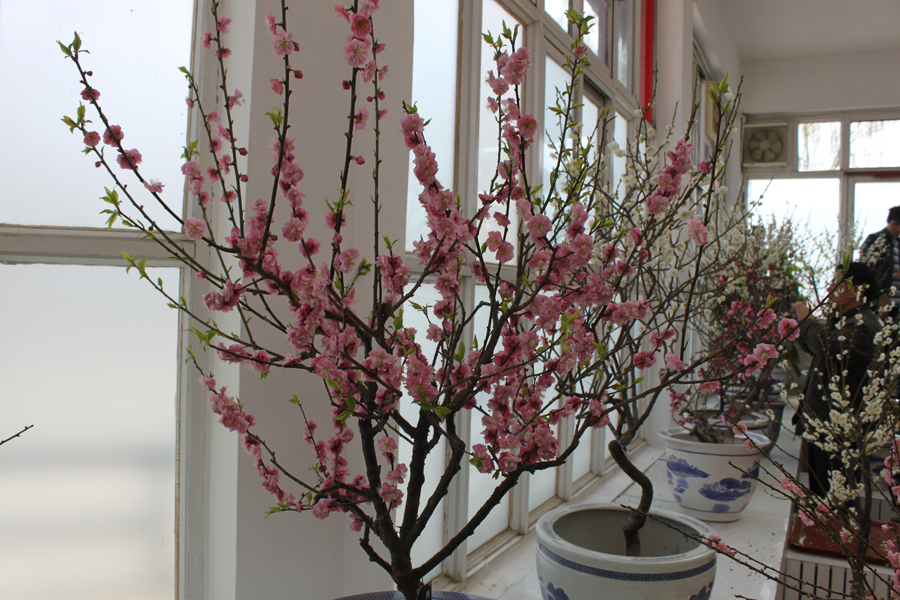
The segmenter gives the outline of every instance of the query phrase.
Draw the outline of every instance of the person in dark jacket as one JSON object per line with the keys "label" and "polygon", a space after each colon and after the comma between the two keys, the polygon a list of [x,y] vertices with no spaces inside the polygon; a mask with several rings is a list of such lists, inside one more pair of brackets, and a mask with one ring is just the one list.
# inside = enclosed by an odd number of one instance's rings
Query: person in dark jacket
{"label": "person in dark jacket", "polygon": [[[824,422],[831,420],[832,404],[829,398],[830,384],[837,383],[844,397],[850,401],[850,410],[860,411],[862,403],[862,391],[868,380],[867,371],[875,351],[875,337],[883,325],[868,304],[879,292],[877,277],[864,263],[851,262],[846,270],[839,269],[829,290],[835,308],[827,321],[809,317],[810,309],[806,303],[798,302],[793,305],[801,324],[798,341],[804,350],[813,356],[812,364],[809,370],[801,410],[800,426],[805,430],[811,430],[808,420],[814,417]],[[815,443],[809,443],[808,448],[810,491],[824,497],[829,489],[829,473],[832,469],[831,454]]]}
{"label": "person in dark jacket", "polygon": [[[887,220],[887,226],[882,230],[867,236],[860,249],[860,261],[866,264],[873,272],[877,280],[878,292],[872,296],[873,309],[892,304],[891,314],[896,318],[900,312],[900,240],[900,205],[889,209]],[[892,293],[892,285],[896,291]]]}

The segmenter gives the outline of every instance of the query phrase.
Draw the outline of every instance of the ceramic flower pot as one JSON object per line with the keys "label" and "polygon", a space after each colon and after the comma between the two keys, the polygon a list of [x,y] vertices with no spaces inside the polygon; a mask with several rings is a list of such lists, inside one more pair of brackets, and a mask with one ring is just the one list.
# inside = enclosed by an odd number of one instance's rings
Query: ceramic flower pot
{"label": "ceramic flower pot", "polygon": [[[765,414],[756,412],[743,415],[741,420],[746,426],[748,432],[759,434],[767,438],[765,444],[759,447],[762,453],[767,455],[774,445],[772,438],[768,436],[767,432],[772,428],[773,424],[772,420]],[[728,430],[732,427],[724,423],[718,423],[712,426],[716,429]]]}
{"label": "ceramic flower pot", "polygon": [[[338,599],[336,600],[404,600],[403,595],[398,591],[382,591],[350,596]],[[432,594],[432,600],[491,600],[484,597],[455,592],[439,591],[434,591]]]}
{"label": "ceramic flower pot", "polygon": [[[536,530],[538,542],[537,568],[543,600],[707,600],[711,592],[716,570],[716,552],[659,522],[649,519],[640,533],[642,557],[626,557],[622,527],[630,511],[616,505],[575,505],[561,507],[547,513],[538,520]],[[710,528],[697,520],[670,511],[652,510],[651,514],[679,529],[707,537],[714,533]]]}
{"label": "ceramic flower pot", "polygon": [[[670,489],[681,510],[690,516],[707,521],[722,522],[734,521],[740,518],[742,512],[749,503],[756,485],[755,477],[759,471],[759,450],[746,446],[744,436],[735,437],[726,443],[704,443],[691,438],[690,432],[682,428],[675,428],[662,431],[667,447],[667,477]],[[766,437],[749,431],[746,435],[760,447],[770,443]]]}

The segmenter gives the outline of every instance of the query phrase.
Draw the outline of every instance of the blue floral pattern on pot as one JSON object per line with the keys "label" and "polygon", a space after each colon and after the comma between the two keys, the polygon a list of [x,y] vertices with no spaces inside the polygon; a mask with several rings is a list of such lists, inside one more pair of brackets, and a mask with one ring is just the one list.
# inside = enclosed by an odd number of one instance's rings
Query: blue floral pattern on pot
{"label": "blue floral pattern on pot", "polygon": [[545,587],[543,579],[539,577],[543,600],[569,600],[568,596],[561,588],[555,587],[553,583],[548,583]]}
{"label": "blue floral pattern on pot", "polygon": [[742,481],[738,479],[729,477],[712,484],[706,484],[702,486],[699,493],[703,496],[712,500],[721,501],[734,501],[750,493],[754,489],[750,481]]}
{"label": "blue floral pattern on pot", "polygon": [[691,595],[689,600],[708,600],[713,586],[712,582],[708,586],[704,586],[697,594]]}
{"label": "blue floral pattern on pot", "polygon": [[674,474],[683,478],[688,477],[708,478],[710,474],[690,464],[684,459],[671,455],[668,455],[666,465],[669,472]]}

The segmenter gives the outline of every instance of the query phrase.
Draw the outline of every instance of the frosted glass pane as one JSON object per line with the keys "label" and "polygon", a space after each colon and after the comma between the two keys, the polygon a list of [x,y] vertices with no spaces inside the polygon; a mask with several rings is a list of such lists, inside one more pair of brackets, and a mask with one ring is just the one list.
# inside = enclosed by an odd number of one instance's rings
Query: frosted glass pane
{"label": "frosted glass pane", "polygon": [[617,21],[617,49],[618,53],[617,68],[617,78],[627,89],[631,89],[633,57],[633,13],[634,9],[632,0],[617,0],[616,9],[618,16]]}
{"label": "frosted glass pane", "polygon": [[592,153],[592,157],[596,157],[598,146],[598,138],[601,132],[598,126],[600,111],[599,106],[589,99],[584,97],[582,111],[582,143],[586,146],[589,140],[593,143],[594,149]]}
{"label": "frosted glass pane", "polygon": [[[0,597],[21,600],[64,598],[68,600],[173,599],[175,586],[175,432],[178,317],[146,282],[118,267],[0,265],[0,277],[8,291],[0,317],[0,329],[11,342],[0,347],[2,415],[0,437],[4,439],[30,423],[34,428],[0,448]],[[177,269],[148,269],[154,278],[163,277],[165,288],[178,293]]]}
{"label": "frosted glass pane", "polygon": [[[488,107],[488,98],[494,95],[486,80],[488,71],[493,70],[496,75],[497,70],[492,51],[483,41],[479,40],[481,56],[481,70],[482,82],[480,96],[478,172],[478,193],[484,192],[490,189],[490,184],[497,170],[498,158],[498,139],[501,133],[494,114]],[[481,31],[489,32],[496,38],[502,31],[504,21],[511,31],[519,24],[519,37],[517,41],[517,47],[524,45],[524,29],[514,17],[495,0],[484,0]],[[518,227],[518,218],[514,206],[507,210],[507,204],[494,203],[491,213],[502,212],[507,215],[510,221],[507,239],[516,247],[515,238]],[[503,231],[491,216],[485,220],[482,230],[483,239],[487,238],[488,231]],[[493,260],[494,254],[489,251],[485,258]]]}
{"label": "frosted glass pane", "polygon": [[[616,112],[613,128],[613,138],[623,153],[627,152],[628,144],[628,122],[624,116],[620,113]],[[617,189],[626,171],[627,158],[624,154],[620,156],[613,154],[611,158],[613,191]],[[621,190],[622,194],[626,190]]]}
{"label": "frosted glass pane", "polygon": [[[413,546],[414,566],[417,566],[435,554],[443,547],[444,516],[444,503],[442,500],[433,517],[426,526],[422,534]],[[423,488],[421,506],[425,504],[426,500],[434,491],[445,466],[446,441],[442,438],[426,460],[426,476]],[[436,344],[426,338],[428,321],[423,314],[410,308],[405,309],[403,314],[404,326],[416,328],[416,341],[422,348],[424,355],[430,359],[434,356]],[[419,288],[412,300],[422,306],[432,306],[442,299],[433,284],[425,284]],[[418,421],[418,409],[405,391],[400,404],[402,416],[415,425]],[[412,447],[401,439],[398,443],[399,459],[402,463],[409,464],[412,456]],[[424,578],[428,580],[440,574],[440,564]],[[407,493],[408,480],[400,485],[405,497]]]}
{"label": "frosted glass pane", "polygon": [[[427,141],[435,154],[439,169],[438,180],[447,188],[454,188],[456,126],[457,122],[456,103],[458,20],[458,0],[444,0],[437,2],[430,0],[415,0],[415,34],[413,62],[413,98],[423,119],[431,121],[426,130]],[[429,230],[424,209],[417,199],[422,189],[410,165],[407,206],[406,250],[412,253],[414,241],[427,236]],[[434,27],[434,23],[440,23],[441,27]],[[433,48],[440,48],[441,52],[435,52]]]}
{"label": "frosted glass pane", "polygon": [[608,64],[608,23],[609,7],[606,0],[585,0],[584,5],[584,9],[585,15],[595,17],[591,22],[591,28],[588,34],[584,39],[585,45],[593,51],[603,64]]}
{"label": "frosted glass pane", "polygon": [[856,183],[854,187],[854,219],[857,231],[862,237],[880,230],[886,226],[888,212],[892,207],[900,205],[900,182],[896,181],[889,182],[874,182]]}
{"label": "frosted glass pane", "polygon": [[850,168],[871,168],[900,166],[900,120],[890,120],[888,121],[873,121],[851,122],[850,127]]}
{"label": "frosted glass pane", "polygon": [[[482,545],[496,535],[507,529],[509,522],[509,493],[500,504],[495,507],[470,538],[468,544],[468,551],[470,552]],[[470,520],[492,493],[497,484],[490,473],[481,473],[470,463],[469,467],[468,516]],[[470,445],[484,443],[483,426],[480,413],[473,410],[471,414],[470,437]],[[481,345],[485,338],[484,333],[488,326],[488,311],[482,310],[475,314],[473,325],[474,334]],[[475,289],[475,304],[489,300],[487,286],[477,285]],[[489,395],[483,392],[478,395],[478,403],[484,407],[489,399]]]}
{"label": "frosted glass pane", "polygon": [[840,168],[841,152],[840,122],[821,122],[819,123],[802,123],[798,125],[798,171],[804,171],[835,170]]}
{"label": "frosted glass pane", "polygon": [[[558,160],[556,152],[548,146],[552,143],[556,149],[560,147],[561,123],[557,115],[549,110],[545,110],[544,134],[546,141],[542,144],[543,152],[543,183],[542,194],[546,197],[551,191],[550,175],[557,166]],[[559,94],[563,93],[569,80],[569,76],[564,69],[548,56],[545,61],[545,85],[544,102],[546,107],[556,106]],[[557,180],[554,195],[565,198],[565,169],[560,169],[559,173],[561,177]],[[563,140],[564,144],[568,145],[570,140]],[[560,106],[565,107],[564,101]]]}
{"label": "frosted glass pane", "polygon": [[[125,148],[137,148],[142,154],[141,174],[166,184],[164,195],[177,210],[182,206],[183,182],[180,166],[187,122],[185,78],[176,68],[190,65],[193,0],[157,0],[153,2],[125,3],[118,0],[4,0],[0,5],[0,81],[6,90],[21,92],[0,94],[0,128],[8,142],[0,150],[0,221],[13,224],[102,227],[106,220],[97,214],[106,206],[99,199],[112,180],[93,165],[95,158],[79,153],[84,147],[80,134],[71,134],[60,120],[63,115],[75,116],[83,87],[72,61],[65,58],[55,41],[70,43],[77,30],[90,53],[82,56],[84,67],[95,72],[90,81],[101,93],[102,106],[111,123],[123,126]],[[178,229],[175,220],[151,205],[153,199],[141,193],[141,200],[164,229]],[[102,124],[88,109],[88,117],[99,132]],[[126,176],[125,180],[137,192],[139,183]],[[48,165],[52,165],[52,177],[48,177]]]}
{"label": "frosted glass pane", "polygon": [[529,512],[533,511],[545,502],[556,496],[557,482],[557,467],[536,472],[529,477],[529,497],[528,508]]}
{"label": "frosted glass pane", "polygon": [[570,9],[569,0],[545,0],[544,4],[545,10],[564,30],[568,30],[568,20],[565,14],[565,12]]}

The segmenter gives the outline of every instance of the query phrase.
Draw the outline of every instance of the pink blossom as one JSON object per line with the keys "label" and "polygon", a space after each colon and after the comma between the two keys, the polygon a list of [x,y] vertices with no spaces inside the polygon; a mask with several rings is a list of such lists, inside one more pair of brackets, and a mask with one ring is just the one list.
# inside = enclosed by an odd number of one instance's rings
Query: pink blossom
{"label": "pink blossom", "polygon": [[267,13],[265,16],[265,28],[273,37],[276,33],[277,27],[277,23],[276,19],[272,13]]}
{"label": "pink blossom", "polygon": [[149,181],[144,181],[144,185],[146,189],[152,193],[156,193],[157,194],[162,193],[164,186],[165,185],[156,180],[151,180]]}
{"label": "pink blossom", "polygon": [[706,162],[701,162],[697,165],[699,169],[699,170],[707,174],[708,174],[712,171],[711,170],[709,166]]}
{"label": "pink blossom", "polygon": [[233,109],[235,105],[240,106],[242,104],[243,95],[241,89],[235,89],[234,94],[228,98],[227,104],[229,109]]}
{"label": "pink blossom", "polygon": [[351,272],[357,265],[359,257],[359,251],[354,248],[350,248],[345,250],[335,257],[334,264],[335,269],[346,274]]}
{"label": "pink blossom", "polygon": [[508,81],[510,85],[521,85],[524,81],[524,76],[531,63],[529,52],[526,47],[521,47],[510,55],[508,61],[500,70],[501,75]]}
{"label": "pink blossom", "polygon": [[696,244],[696,245],[701,246],[707,243],[708,239],[708,229],[702,222],[695,218],[690,220],[688,223],[688,238]]}
{"label": "pink blossom", "polygon": [[100,134],[94,131],[86,133],[83,140],[85,145],[91,147],[95,147],[99,144],[100,140]]}
{"label": "pink blossom", "polygon": [[647,210],[650,215],[654,215],[662,213],[667,209],[671,199],[661,194],[658,190],[646,199]]}
{"label": "pink blossom", "polygon": [[279,28],[273,35],[273,47],[275,54],[281,57],[285,57],[294,51],[294,44],[291,33]]}
{"label": "pink blossom", "polygon": [[184,230],[187,237],[191,240],[197,240],[201,239],[205,232],[206,227],[202,219],[194,217],[184,220]]}
{"label": "pink blossom", "polygon": [[686,367],[684,363],[676,354],[672,353],[667,353],[665,356],[665,360],[667,369],[675,371],[679,373],[683,372]]}
{"label": "pink blossom", "polygon": [[104,143],[111,146],[115,146],[117,139],[120,143],[124,136],[121,127],[117,125],[111,125],[103,134],[102,138]]}
{"label": "pink blossom", "polygon": [[342,18],[349,23],[350,21],[350,13],[344,7],[337,3],[334,8],[335,12]]}
{"label": "pink blossom", "polygon": [[202,40],[203,47],[209,49],[211,46],[211,42],[215,36],[213,32],[209,30],[203,31]]}
{"label": "pink blossom", "polygon": [[345,58],[348,64],[353,67],[359,68],[368,60],[369,52],[369,46],[364,42],[353,37],[344,48]]}
{"label": "pink blossom", "polygon": [[224,47],[216,51],[217,58],[218,57],[224,59],[229,57],[232,53],[230,49],[226,47]]}
{"label": "pink blossom", "polygon": [[354,127],[356,131],[362,130],[365,128],[369,114],[368,109],[364,106],[359,108],[354,115]]}
{"label": "pink blossom", "polygon": [[633,364],[640,369],[646,369],[654,365],[657,359],[654,351],[646,351],[644,352],[638,352],[633,359]]}
{"label": "pink blossom", "polygon": [[86,87],[81,93],[82,99],[86,100],[94,100],[94,101],[98,100],[101,94],[97,89],[93,88]]}
{"label": "pink blossom", "polygon": [[514,249],[511,243],[507,241],[502,241],[498,246],[495,255],[497,262],[502,264],[508,262],[514,258]]}
{"label": "pink blossom", "polygon": [[217,21],[218,30],[222,33],[228,33],[229,26],[232,21],[231,17],[224,16],[220,16]]}
{"label": "pink blossom", "polygon": [[355,37],[361,39],[369,35],[372,30],[371,20],[362,14],[357,13],[351,17],[350,26],[352,32]]}
{"label": "pink blossom", "polygon": [[532,114],[527,114],[517,119],[517,126],[521,135],[527,139],[533,138],[537,131],[537,122],[535,118]]}
{"label": "pink blossom", "polygon": [[[473,460],[478,459],[474,463],[479,472],[484,473],[492,473],[495,469],[494,462],[486,446],[482,444],[476,444],[472,446]],[[479,460],[481,464],[477,464]]]}
{"label": "pink blossom", "polygon": [[142,162],[142,156],[138,150],[133,148],[129,150],[125,150],[124,153],[120,153],[116,158],[117,162],[122,169],[131,170],[136,170],[136,166]]}
{"label": "pink blossom", "polygon": [[369,17],[377,11],[379,7],[379,0],[360,0],[359,4],[357,9],[359,14],[361,14],[366,17]]}
{"label": "pink blossom", "polygon": [[280,79],[274,78],[269,80],[270,86],[273,91],[277,94],[282,95],[284,92],[284,84]]}
{"label": "pink blossom", "polygon": [[706,393],[712,393],[718,391],[721,387],[721,383],[718,381],[709,381],[703,383],[698,386],[699,391]]}
{"label": "pink blossom", "polygon": [[798,338],[800,333],[797,321],[790,318],[783,318],[778,325],[778,332],[781,337],[788,340],[794,340]]}
{"label": "pink blossom", "polygon": [[806,496],[805,492],[793,481],[786,475],[784,475],[781,480],[781,487],[785,490],[792,493],[797,494],[801,498],[805,498]]}

